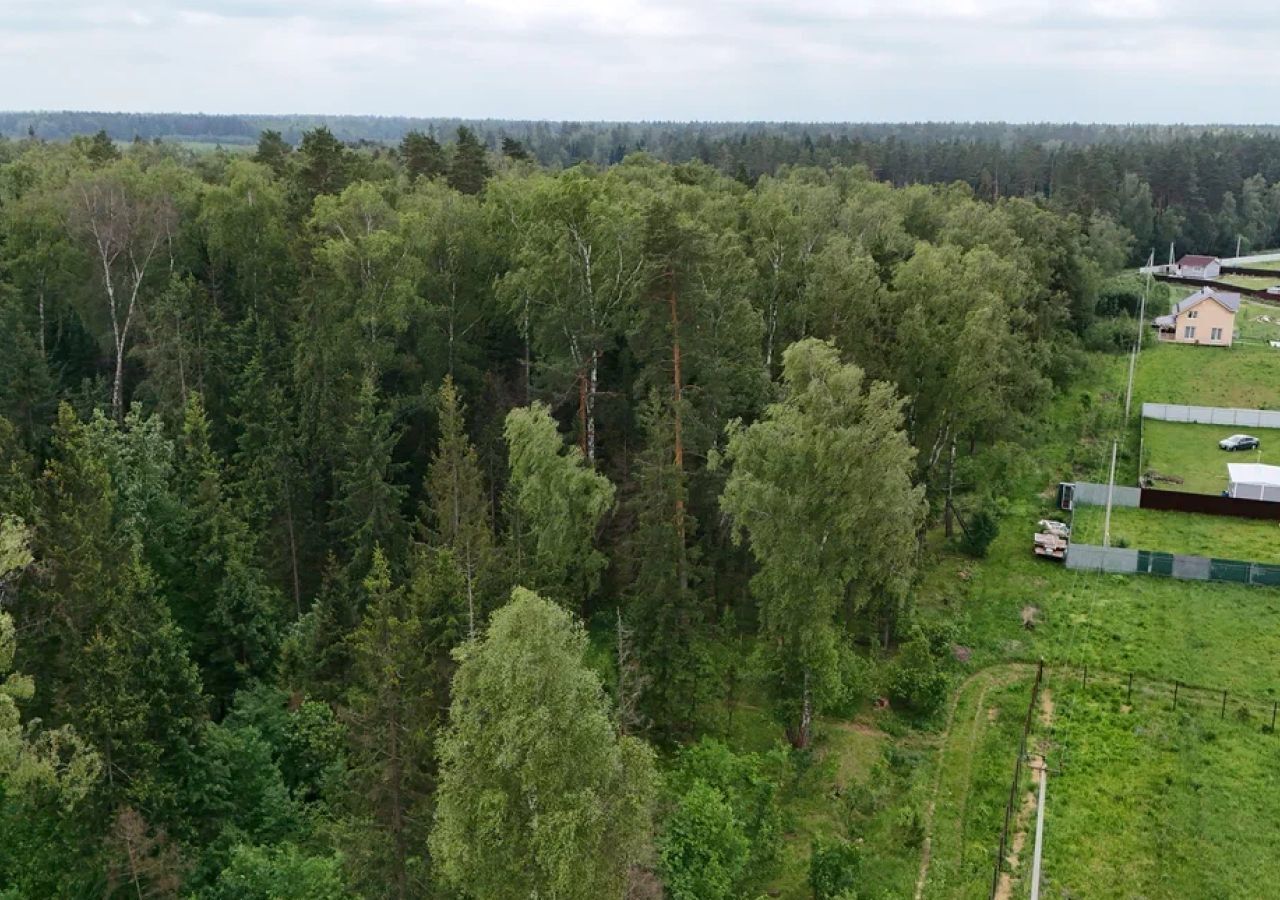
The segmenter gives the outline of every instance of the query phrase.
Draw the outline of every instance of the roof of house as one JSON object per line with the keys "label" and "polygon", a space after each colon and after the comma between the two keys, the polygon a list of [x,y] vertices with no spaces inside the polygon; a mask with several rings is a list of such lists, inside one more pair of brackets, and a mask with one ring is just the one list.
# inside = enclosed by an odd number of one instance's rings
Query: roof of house
{"label": "roof of house", "polygon": [[1185,266],[1202,268],[1212,263],[1219,261],[1217,257],[1202,255],[1185,255],[1177,261],[1177,266]]}
{"label": "roof of house", "polygon": [[1220,291],[1210,287],[1204,287],[1174,305],[1169,315],[1157,316],[1152,323],[1158,327],[1163,326],[1173,327],[1176,323],[1175,319],[1182,312],[1208,299],[1213,299],[1230,312],[1234,314],[1240,309],[1241,295],[1233,292]]}
{"label": "roof of house", "polygon": [[1232,483],[1242,483],[1280,486],[1280,466],[1252,463],[1228,463],[1228,470],[1229,478]]}
{"label": "roof of house", "polygon": [[1213,299],[1229,311],[1235,314],[1239,309],[1242,296],[1238,293],[1221,291],[1208,287],[1204,287],[1175,304],[1171,312],[1175,316],[1207,299]]}

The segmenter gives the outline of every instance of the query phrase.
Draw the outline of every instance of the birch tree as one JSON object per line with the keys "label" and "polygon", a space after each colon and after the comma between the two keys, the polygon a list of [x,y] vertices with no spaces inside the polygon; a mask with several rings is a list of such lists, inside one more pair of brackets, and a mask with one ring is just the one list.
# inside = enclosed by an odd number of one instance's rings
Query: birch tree
{"label": "birch tree", "polygon": [[858,608],[880,593],[904,593],[914,567],[916,532],[924,516],[923,491],[912,484],[913,450],[902,427],[902,402],[888,383],[866,381],[860,368],[841,362],[833,345],[809,338],[786,349],[783,362],[783,399],[767,408],[761,420],[748,427],[732,425],[725,457],[732,467],[720,504],[732,521],[736,540],[747,540],[759,568],[750,585],[760,604],[760,628],[769,659],[774,693],[791,742],[799,748],[810,744],[813,719],[838,685],[837,642],[842,639],[836,616],[840,609]]}
{"label": "birch tree", "polygon": [[167,245],[172,241],[178,224],[177,208],[173,197],[131,161],[125,160],[100,170],[78,176],[68,186],[67,226],[72,235],[82,242],[92,259],[109,323],[114,362],[110,404],[117,420],[124,418],[124,364],[133,334],[151,289],[151,283]]}
{"label": "birch tree", "polygon": [[577,448],[566,447],[546,404],[534,403],[531,407],[513,409],[507,416],[504,432],[510,453],[510,476],[508,500],[512,512],[517,576],[561,602],[581,609],[597,586],[608,559],[594,544],[601,519],[614,505],[615,488],[607,478],[591,470]]}
{"label": "birch tree", "polygon": [[537,897],[590,900],[623,897],[629,867],[642,860],[648,846],[655,778],[652,752],[637,739],[618,735],[601,682],[584,661],[588,637],[571,613],[525,589],[516,588],[509,604],[495,613],[485,638],[462,647],[453,686],[448,726],[440,747],[441,777],[431,849],[443,881],[465,896],[498,900]]}
{"label": "birch tree", "polygon": [[619,180],[595,174],[586,169],[576,169],[557,178],[541,180],[536,186],[538,217],[527,230],[506,293],[527,299],[531,306],[528,326],[539,367],[550,390],[564,397],[576,386],[581,446],[585,457],[594,465],[597,452],[597,410],[602,356],[629,327],[646,270],[642,246],[643,223],[633,192]]}

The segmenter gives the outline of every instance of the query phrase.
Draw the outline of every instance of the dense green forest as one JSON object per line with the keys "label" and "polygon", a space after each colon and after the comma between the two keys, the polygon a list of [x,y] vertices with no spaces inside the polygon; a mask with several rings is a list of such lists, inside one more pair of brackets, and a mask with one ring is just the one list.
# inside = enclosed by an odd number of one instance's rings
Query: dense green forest
{"label": "dense green forest", "polygon": [[[514,137],[496,153],[465,126],[445,144],[417,130],[392,147],[348,147],[323,127],[305,132],[297,147],[266,131],[250,156],[96,137],[0,144],[0,897],[738,897],[758,895],[778,864],[780,784],[809,750],[815,716],[851,714],[881,692],[905,715],[929,716],[945,697],[948,641],[919,618],[912,598],[928,532],[950,531],[980,554],[1035,419],[1078,371],[1085,350],[1129,346],[1132,294],[1107,282],[1149,235],[1130,228],[1185,202],[1189,218],[1214,212],[1141,180],[1117,214],[1052,198],[982,197],[965,184],[893,186],[878,168],[778,157],[744,180],[716,160],[672,163],[636,151],[610,166],[545,167]],[[723,740],[725,715],[748,688],[762,699],[781,749],[749,754]],[[838,841],[814,850],[813,895],[848,896],[852,847]],[[1119,156],[1190,146],[1268,147],[1269,137],[1224,136],[1101,145]]]}
{"label": "dense green forest", "polygon": [[1234,255],[1238,238],[1245,252],[1280,245],[1280,127],[1237,126],[956,123],[745,123],[474,121],[363,116],[234,116],[53,112],[0,112],[0,136],[63,140],[103,129],[114,141],[157,140],[252,146],[262,130],[274,130],[295,147],[306,132],[326,125],[340,141],[362,146],[394,148],[411,131],[447,144],[463,124],[493,153],[514,141],[545,167],[568,168],[582,162],[613,166],[637,150],[672,163],[701,161],[749,185],[784,166],[866,166],[876,179],[897,185],[966,183],[983,199],[1017,196],[1047,198],[1058,209],[1087,217],[1100,211],[1134,232],[1133,261],[1144,260],[1153,247],[1162,261],[1172,243],[1177,254],[1192,252]]}

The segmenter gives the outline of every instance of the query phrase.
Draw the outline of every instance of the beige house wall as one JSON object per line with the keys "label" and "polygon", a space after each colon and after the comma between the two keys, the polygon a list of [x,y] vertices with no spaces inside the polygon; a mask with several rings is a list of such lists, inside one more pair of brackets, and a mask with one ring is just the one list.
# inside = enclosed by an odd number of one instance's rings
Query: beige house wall
{"label": "beige house wall", "polygon": [[[1233,339],[1235,314],[1230,311],[1211,298],[1206,298],[1194,306],[1179,313],[1175,320],[1175,331],[1172,339],[1178,343],[1223,346],[1231,346]],[[1215,328],[1221,329],[1221,337],[1217,340],[1211,339]],[[1187,336],[1188,327],[1194,328],[1194,336]]]}

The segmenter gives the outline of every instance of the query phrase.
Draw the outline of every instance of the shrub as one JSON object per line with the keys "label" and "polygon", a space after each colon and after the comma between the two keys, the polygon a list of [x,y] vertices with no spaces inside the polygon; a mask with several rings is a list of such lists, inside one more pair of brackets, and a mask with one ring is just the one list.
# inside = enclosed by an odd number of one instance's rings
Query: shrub
{"label": "shrub", "polygon": [[856,714],[872,691],[871,687],[874,677],[874,663],[848,645],[842,644],[837,648],[839,684],[826,706],[825,712],[835,717],[848,718]]}
{"label": "shrub", "polygon": [[993,511],[987,507],[983,507],[973,514],[966,523],[961,545],[963,550],[968,554],[976,558],[982,558],[986,556],[992,543],[999,534],[999,520]]}
{"label": "shrub", "polygon": [[815,900],[851,900],[856,897],[855,890],[857,886],[861,867],[861,858],[857,848],[847,841],[831,838],[820,838],[814,841],[810,860],[809,881]]}
{"label": "shrub", "polygon": [[1137,332],[1137,322],[1126,314],[1116,318],[1097,320],[1088,327],[1083,338],[1084,347],[1091,351],[1110,353],[1126,353],[1132,348]]}
{"label": "shrub", "polygon": [[750,842],[721,791],[698,779],[683,795],[665,824],[660,842],[661,867],[668,894],[675,900],[725,900],[733,896],[749,861]]}
{"label": "shrub", "polygon": [[893,664],[889,681],[889,691],[891,699],[925,715],[935,712],[945,701],[948,684],[947,675],[940,670],[926,638],[918,634],[903,646]]}
{"label": "shrub", "polygon": [[[680,751],[676,766],[669,779],[672,791],[684,799],[699,784],[714,789],[722,799],[747,842],[747,853],[735,887],[767,878],[772,872],[780,851],[783,827],[778,797],[780,783],[786,776],[786,756],[779,754],[736,753],[720,741],[706,738]],[[704,807],[711,805],[702,798],[699,802]]]}

